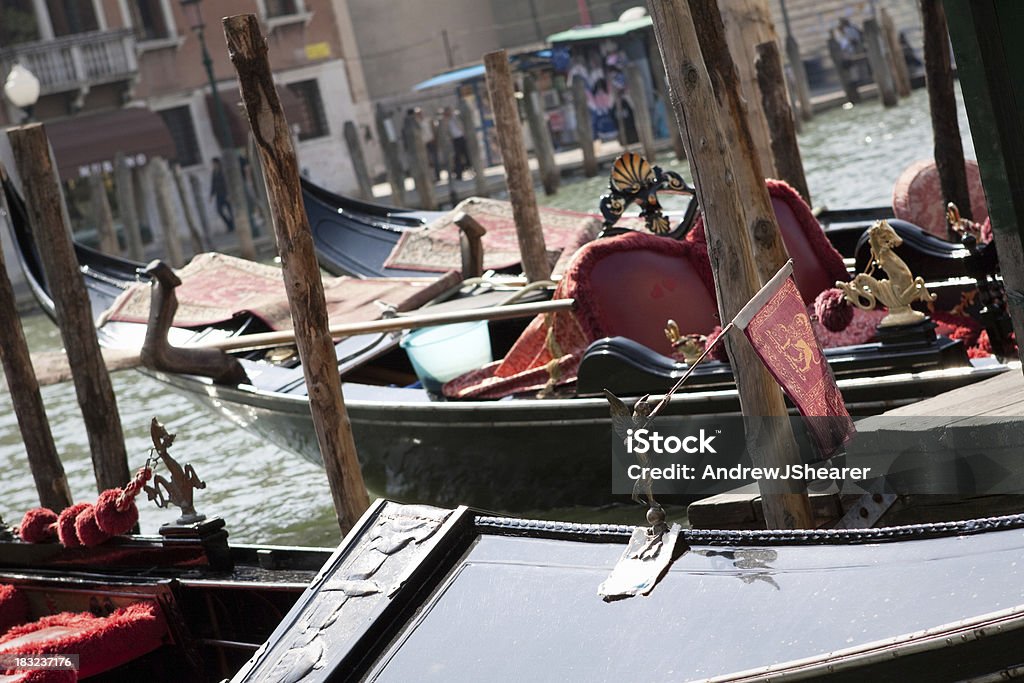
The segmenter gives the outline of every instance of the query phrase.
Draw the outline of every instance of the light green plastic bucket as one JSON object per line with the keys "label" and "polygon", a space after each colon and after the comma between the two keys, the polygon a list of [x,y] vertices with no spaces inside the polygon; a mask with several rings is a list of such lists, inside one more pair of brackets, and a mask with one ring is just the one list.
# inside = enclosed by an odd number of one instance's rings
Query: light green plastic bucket
{"label": "light green plastic bucket", "polygon": [[487,320],[425,328],[410,332],[401,339],[400,345],[406,352],[417,376],[425,389],[434,394],[440,394],[442,385],[453,378],[491,362],[492,354]]}

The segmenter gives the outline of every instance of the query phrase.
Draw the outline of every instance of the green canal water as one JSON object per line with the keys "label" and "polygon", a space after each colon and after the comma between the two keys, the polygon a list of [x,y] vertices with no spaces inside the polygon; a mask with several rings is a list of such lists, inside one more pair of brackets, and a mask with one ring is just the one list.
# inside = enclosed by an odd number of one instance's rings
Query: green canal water
{"label": "green canal water", "polygon": [[[225,517],[234,541],[310,545],[333,545],[339,539],[324,471],[201,409],[152,380],[130,371],[112,375],[133,471],[145,461],[149,449],[148,424],[155,415],[179,438],[173,450],[179,459],[191,462],[208,487],[196,494],[199,511]],[[889,204],[892,186],[901,171],[914,160],[932,157],[931,129],[925,90],[918,90],[897,108],[886,111],[877,102],[826,112],[807,125],[799,140],[814,204],[838,208]],[[87,439],[71,383],[42,389],[53,433],[76,501],[94,501],[96,494]],[[0,394],[0,515],[9,523],[17,523],[25,510],[38,504],[18,426],[5,385]],[[544,204],[580,210],[594,210],[608,180],[601,178],[570,180],[555,197],[539,197]],[[56,327],[40,314],[22,318],[32,351],[54,350],[62,346]],[[642,522],[642,509],[607,513],[571,510],[546,511],[545,516],[578,520]],[[177,515],[142,502],[142,531],[151,533]],[[961,103],[961,125],[966,157],[974,156],[965,114]],[[665,165],[691,178],[686,163]]]}

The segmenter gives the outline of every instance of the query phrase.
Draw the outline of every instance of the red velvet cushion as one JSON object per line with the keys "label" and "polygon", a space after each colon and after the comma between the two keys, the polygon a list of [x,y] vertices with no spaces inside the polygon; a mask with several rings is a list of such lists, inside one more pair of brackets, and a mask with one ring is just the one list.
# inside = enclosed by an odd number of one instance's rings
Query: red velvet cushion
{"label": "red velvet cushion", "polygon": [[12,585],[0,584],[0,637],[12,627],[25,622],[29,615],[29,605],[24,593]]}
{"label": "red velvet cushion", "polygon": [[97,617],[88,613],[59,613],[9,630],[0,640],[0,654],[25,655],[79,654],[79,678],[85,678],[114,668],[139,657],[161,646],[168,629],[156,604],[142,602],[122,608],[105,617]]}

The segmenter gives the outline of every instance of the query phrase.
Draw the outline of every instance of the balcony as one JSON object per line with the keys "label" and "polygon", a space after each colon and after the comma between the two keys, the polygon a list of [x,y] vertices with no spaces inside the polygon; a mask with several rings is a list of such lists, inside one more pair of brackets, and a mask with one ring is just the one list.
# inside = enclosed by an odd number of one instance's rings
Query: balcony
{"label": "balcony", "polygon": [[0,49],[0,73],[6,74],[14,63],[19,61],[36,75],[40,82],[42,95],[78,91],[78,99],[83,98],[91,87],[102,84],[133,80],[138,72],[134,34],[131,29],[119,29],[69,35],[46,41],[24,43]]}

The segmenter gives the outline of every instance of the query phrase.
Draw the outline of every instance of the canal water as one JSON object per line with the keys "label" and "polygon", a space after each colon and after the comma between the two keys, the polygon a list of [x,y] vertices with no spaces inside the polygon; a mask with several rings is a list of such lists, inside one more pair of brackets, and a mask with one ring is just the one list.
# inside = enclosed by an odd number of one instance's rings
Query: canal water
{"label": "canal water", "polygon": [[[234,541],[310,545],[333,545],[339,539],[324,471],[199,408],[155,381],[128,370],[112,375],[132,470],[141,465],[149,454],[149,421],[157,416],[178,439],[172,451],[181,461],[190,461],[208,486],[196,495],[198,511],[225,517]],[[886,111],[876,101],[826,112],[805,126],[800,142],[813,203],[836,209],[890,204],[892,186],[902,170],[915,160],[932,157],[932,138],[926,91],[918,89],[897,108]],[[55,440],[76,501],[93,501],[96,496],[87,439],[71,382],[42,389]],[[4,384],[0,394],[0,518],[16,525],[25,510],[38,504],[17,422]],[[557,207],[594,211],[608,180],[601,176],[589,180],[575,179],[565,183],[559,194],[539,201]],[[46,317],[36,314],[22,319],[32,351],[60,349],[60,335]],[[614,515],[620,521],[642,522],[643,510],[622,518],[622,510],[604,514],[571,510],[547,511],[548,517],[605,521]],[[150,533],[177,516],[175,512],[158,510],[140,498],[142,531]],[[962,104],[960,117],[966,157],[975,157]],[[663,163],[665,167],[677,170],[690,180],[687,164]]]}

